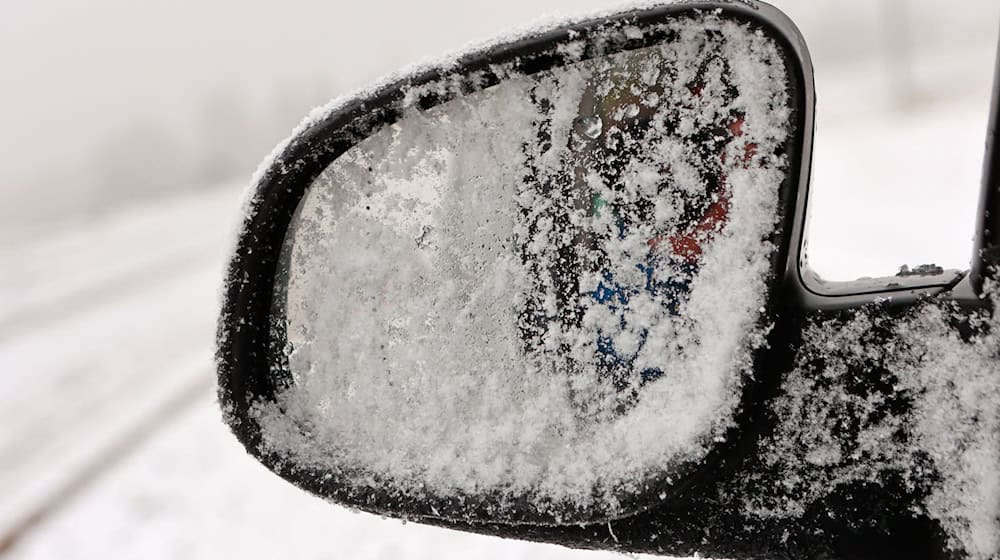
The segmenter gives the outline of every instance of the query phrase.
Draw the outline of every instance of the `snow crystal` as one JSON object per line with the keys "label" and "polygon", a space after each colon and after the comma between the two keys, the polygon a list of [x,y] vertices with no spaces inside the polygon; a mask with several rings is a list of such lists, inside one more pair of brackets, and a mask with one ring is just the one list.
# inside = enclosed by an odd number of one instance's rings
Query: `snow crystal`
{"label": "snow crystal", "polygon": [[[255,404],[266,450],[332,474],[361,489],[389,483],[405,496],[460,496],[489,494],[548,514],[580,508],[620,515],[619,498],[642,492],[651,478],[701,459],[732,424],[752,352],[766,326],[761,317],[774,247],[770,244],[786,162],[779,154],[790,124],[784,63],[774,42],[745,25],[706,14],[666,24],[676,39],[658,46],[585,61],[529,77],[511,77],[499,85],[421,112],[413,103],[398,122],[375,133],[334,162],[308,189],[286,238],[287,283],[280,285],[290,382],[274,401]],[[439,82],[421,90],[453,87]]]}

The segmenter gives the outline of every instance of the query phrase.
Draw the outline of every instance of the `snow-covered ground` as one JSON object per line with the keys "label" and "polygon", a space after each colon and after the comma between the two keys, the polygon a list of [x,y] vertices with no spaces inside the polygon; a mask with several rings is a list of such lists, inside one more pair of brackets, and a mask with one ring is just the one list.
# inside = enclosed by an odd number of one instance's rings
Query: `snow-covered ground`
{"label": "snow-covered ground", "polygon": [[220,276],[223,243],[239,188],[230,187],[160,202],[153,207],[135,207],[108,219],[55,232],[37,242],[6,248],[0,254],[6,263],[18,263],[0,282],[0,355],[5,389],[0,395],[0,513],[0,534],[7,534],[99,471],[126,441],[147,436],[150,425],[177,405],[191,401],[191,392],[212,386],[210,360],[217,297],[214,287]]}
{"label": "snow-covered ground", "polygon": [[[237,184],[131,208],[102,219],[19,237],[16,245],[0,246],[0,260],[8,265],[0,278],[0,531],[0,554],[15,558],[516,558],[611,558],[617,556],[476,536],[357,514],[321,502],[272,475],[247,456],[222,425],[214,401],[214,374],[210,358],[224,247],[241,192]],[[884,267],[947,258],[963,263],[972,231],[986,110],[982,95],[968,93],[988,76],[988,66],[975,72],[960,70],[982,55],[961,43],[919,68],[915,79],[937,86],[905,107],[892,109],[858,85],[881,76],[878,67],[819,71],[820,107],[811,244],[814,265],[844,278],[890,272]],[[836,99],[845,100],[848,110],[821,112]],[[866,101],[863,107],[850,107],[853,96]],[[990,36],[969,43],[978,49]]]}

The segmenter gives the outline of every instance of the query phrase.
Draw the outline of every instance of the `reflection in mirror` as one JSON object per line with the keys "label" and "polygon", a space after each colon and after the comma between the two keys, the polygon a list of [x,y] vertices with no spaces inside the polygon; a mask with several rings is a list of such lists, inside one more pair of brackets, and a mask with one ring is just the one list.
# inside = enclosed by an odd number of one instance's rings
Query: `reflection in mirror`
{"label": "reflection in mirror", "polygon": [[399,497],[423,500],[443,518],[474,515],[461,506],[468,497],[490,495],[490,519],[572,523],[624,514],[632,497],[668,486],[691,471],[732,426],[754,349],[763,343],[768,325],[763,313],[775,249],[772,238],[787,161],[781,152],[790,127],[784,62],[774,41],[747,25],[709,15],[670,23],[671,39],[658,46],[595,58],[530,76],[512,76],[498,85],[422,111],[415,108],[345,153],[316,178],[303,199],[287,235],[277,286],[275,340],[286,350],[274,366],[288,378],[276,401],[260,402],[252,410],[263,430],[263,447],[348,485],[356,496],[375,495],[389,485]]}

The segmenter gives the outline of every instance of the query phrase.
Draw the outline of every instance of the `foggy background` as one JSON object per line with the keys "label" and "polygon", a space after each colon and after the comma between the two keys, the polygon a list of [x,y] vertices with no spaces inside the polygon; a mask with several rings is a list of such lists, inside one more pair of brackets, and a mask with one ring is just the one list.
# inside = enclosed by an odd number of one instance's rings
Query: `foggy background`
{"label": "foggy background", "polygon": [[[219,557],[388,558],[579,558],[612,556],[467,535],[346,512],[297,491],[248,458],[221,424],[214,402],[211,356],[224,249],[242,191],[259,161],[313,108],[405,65],[442,54],[553,13],[574,14],[620,5],[606,0],[576,0],[293,2],[160,0],[41,1],[0,3],[0,328],[0,555],[15,558],[213,558]],[[800,27],[815,59],[818,102],[809,241],[809,262],[824,278],[842,280],[895,273],[902,264],[968,267],[1000,10],[995,0],[969,0],[946,7],[933,0],[775,0]]]}

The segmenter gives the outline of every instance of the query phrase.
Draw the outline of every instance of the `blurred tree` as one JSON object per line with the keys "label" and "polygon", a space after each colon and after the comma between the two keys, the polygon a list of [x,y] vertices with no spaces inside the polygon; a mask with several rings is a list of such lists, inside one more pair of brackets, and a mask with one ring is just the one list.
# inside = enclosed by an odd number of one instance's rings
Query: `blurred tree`
{"label": "blurred tree", "polygon": [[912,33],[912,18],[909,5],[905,0],[881,0],[879,15],[883,37],[886,72],[896,109],[907,109],[916,103],[920,93],[914,75],[914,49]]}
{"label": "blurred tree", "polygon": [[189,188],[193,180],[189,156],[178,144],[174,136],[161,127],[150,123],[137,123],[116,134],[98,148],[93,160],[95,168],[93,185],[86,189],[88,204],[91,208],[107,206],[119,206],[130,201],[157,196]]}
{"label": "blurred tree", "polygon": [[234,177],[242,177],[248,175],[257,161],[262,155],[262,129],[248,113],[239,97],[229,92],[216,92],[205,99],[198,114],[196,144],[199,148],[196,165],[198,180],[206,186],[210,186]]}

